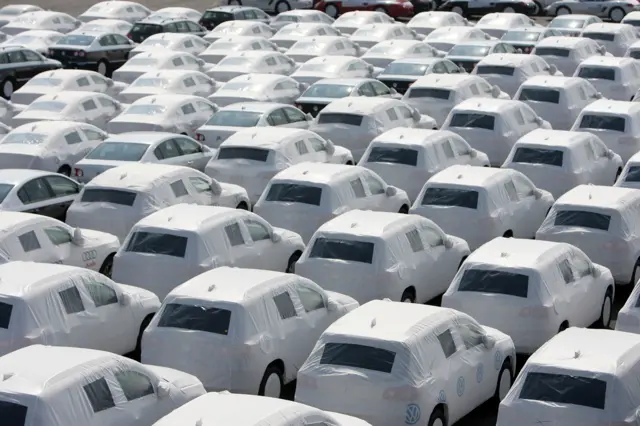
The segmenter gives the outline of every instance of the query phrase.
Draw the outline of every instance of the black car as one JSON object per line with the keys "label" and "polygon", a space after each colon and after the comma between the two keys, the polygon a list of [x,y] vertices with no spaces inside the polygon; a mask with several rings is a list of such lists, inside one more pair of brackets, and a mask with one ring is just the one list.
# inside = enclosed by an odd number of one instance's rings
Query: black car
{"label": "black car", "polygon": [[61,62],[65,68],[92,70],[105,76],[109,76],[127,61],[130,52],[136,45],[121,34],[96,32],[80,32],[67,34],[48,49],[48,56]]}
{"label": "black car", "polygon": [[200,25],[186,18],[173,18],[159,19],[149,18],[135,23],[127,35],[130,39],[136,43],[141,43],[148,38],[153,35],[161,33],[181,33],[197,35],[202,37],[207,33],[207,29]]}
{"label": "black car", "polygon": [[47,58],[32,50],[17,46],[0,48],[0,88],[2,97],[9,100],[13,92],[21,87],[31,78],[42,72],[62,68],[62,64],[58,61]]}
{"label": "black car", "polygon": [[470,18],[474,16],[482,16],[489,13],[500,12],[521,13],[530,16],[535,16],[537,8],[534,2],[526,0],[519,1],[517,0],[481,0],[477,1],[461,0],[452,0],[444,2],[438,9],[441,11],[452,11],[458,13],[466,18]]}
{"label": "black car", "polygon": [[271,19],[265,12],[255,7],[235,6],[222,6],[206,10],[199,21],[200,25],[204,26],[207,30],[211,30],[224,22],[236,20],[253,20],[263,22],[268,24]]}

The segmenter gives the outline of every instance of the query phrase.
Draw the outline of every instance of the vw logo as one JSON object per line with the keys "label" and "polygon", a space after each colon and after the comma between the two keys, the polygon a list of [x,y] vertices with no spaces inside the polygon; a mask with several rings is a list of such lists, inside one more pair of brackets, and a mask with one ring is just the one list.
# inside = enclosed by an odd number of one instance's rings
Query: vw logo
{"label": "vw logo", "polygon": [[318,107],[316,106],[314,106],[313,109],[314,111],[318,111]]}
{"label": "vw logo", "polygon": [[95,259],[97,256],[97,251],[95,250],[91,250],[82,253],[82,260],[86,262]]}
{"label": "vw logo", "polygon": [[417,424],[420,419],[421,415],[421,411],[419,406],[415,404],[411,404],[407,406],[405,417],[405,423],[409,425],[413,425]]}

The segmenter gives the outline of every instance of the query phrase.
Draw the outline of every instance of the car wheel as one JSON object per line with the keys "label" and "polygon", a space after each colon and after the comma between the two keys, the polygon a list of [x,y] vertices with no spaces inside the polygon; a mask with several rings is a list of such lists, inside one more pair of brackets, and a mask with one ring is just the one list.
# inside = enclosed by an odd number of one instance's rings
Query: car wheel
{"label": "car wheel", "polygon": [[326,6],[325,7],[324,12],[329,16],[333,18],[337,18],[339,14],[339,10],[338,9],[335,5],[331,4],[330,4]]}
{"label": "car wheel", "polygon": [[71,168],[67,165],[63,165],[58,169],[57,173],[62,174],[68,177],[70,177],[71,173]]}
{"label": "car wheel", "polygon": [[295,271],[295,265],[300,258],[302,254],[300,251],[296,251],[298,252],[293,253],[289,259],[287,263],[286,273],[294,273]]}
{"label": "car wheel", "polygon": [[400,301],[403,303],[415,303],[416,299],[415,289],[411,288],[406,288],[408,289],[405,289],[401,297]]}
{"label": "car wheel", "polygon": [[464,12],[462,8],[463,7],[457,6],[453,6],[455,7],[452,7],[451,11],[458,14],[462,16],[464,16]]}
{"label": "car wheel", "polygon": [[446,417],[442,408],[440,407],[436,407],[432,413],[430,417],[428,422],[428,426],[447,426],[447,424]]}
{"label": "car wheel", "polygon": [[10,99],[14,91],[14,84],[13,79],[9,78],[5,80],[4,80],[2,84],[2,96],[6,99]]}
{"label": "car wheel", "polygon": [[100,268],[99,272],[109,278],[111,278],[112,277],[113,267],[114,254],[110,254],[105,260]]}
{"label": "car wheel", "polygon": [[623,9],[619,7],[615,7],[610,10],[609,15],[609,19],[615,23],[618,23],[622,21],[626,14],[625,13]]}
{"label": "car wheel", "polygon": [[141,345],[143,334],[145,330],[148,326],[153,318],[153,314],[146,316],[142,322],[140,327],[136,342],[136,346],[134,350],[133,357],[136,360],[140,361],[141,357]]}
{"label": "car wheel", "polygon": [[640,257],[636,262],[633,268],[631,279],[629,285],[634,286],[635,286],[636,280],[640,275]]}
{"label": "car wheel", "polygon": [[572,14],[571,10],[567,7],[563,6],[556,8],[556,16],[560,16],[565,15]]}
{"label": "car wheel", "polygon": [[569,328],[569,324],[568,321],[563,321],[560,326],[558,332],[559,333],[560,333],[564,331]]}
{"label": "car wheel", "polygon": [[498,403],[504,399],[509,391],[512,385],[513,377],[513,373],[511,370],[511,361],[507,358],[503,363],[498,378],[495,391],[494,398]]}
{"label": "car wheel", "polygon": [[242,201],[236,207],[236,209],[245,210],[249,210],[249,208],[246,202]]}
{"label": "car wheel", "polygon": [[398,212],[398,213],[403,214],[408,214],[409,212],[409,207],[406,205],[402,205]]}
{"label": "car wheel", "polygon": [[601,314],[599,319],[597,323],[597,327],[600,328],[609,329],[612,317],[613,301],[613,290],[610,286],[606,292],[604,297],[603,302],[601,309]]}
{"label": "car wheel", "polygon": [[502,11],[504,13],[515,13],[515,9],[513,7],[509,6],[505,7],[504,7]]}
{"label": "car wheel", "polygon": [[279,14],[279,13],[283,13],[291,10],[291,8],[290,4],[286,1],[279,1],[275,6],[275,12]]}
{"label": "car wheel", "polygon": [[104,60],[100,60],[97,65],[97,72],[101,75],[106,77],[109,71],[109,67],[108,62]]}
{"label": "car wheel", "polygon": [[534,1],[535,8],[534,10],[534,14],[535,16],[539,16],[543,15],[543,12],[544,10],[542,6],[538,1]]}
{"label": "car wheel", "polygon": [[507,230],[503,235],[504,238],[513,238],[513,232],[511,230]]}
{"label": "car wheel", "polygon": [[283,384],[283,379],[282,377],[283,373],[279,367],[275,365],[271,365],[267,367],[259,387],[259,396],[265,396],[275,398],[280,398],[282,392]]}

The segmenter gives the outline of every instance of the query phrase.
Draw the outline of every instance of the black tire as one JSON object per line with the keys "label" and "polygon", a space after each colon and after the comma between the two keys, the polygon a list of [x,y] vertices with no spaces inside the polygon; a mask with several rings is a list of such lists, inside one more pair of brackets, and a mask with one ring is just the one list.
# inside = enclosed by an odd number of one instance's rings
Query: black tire
{"label": "black tire", "polygon": [[[274,12],[277,14],[285,12],[290,11],[292,10],[291,6],[288,1],[284,0],[281,0],[277,2],[274,7]],[[287,9],[279,10],[279,6],[285,4]]]}
{"label": "black tire", "polygon": [[468,256],[464,256],[461,260],[458,266],[458,270],[459,270],[466,260]]}
{"label": "black tire", "polygon": [[[610,286],[607,290],[603,299],[603,304],[602,304],[600,317],[596,323],[596,328],[609,329],[612,320],[613,304],[613,290]],[[608,304],[609,313],[607,321],[604,318],[604,311]]]}
{"label": "black tire", "polygon": [[265,388],[269,377],[275,374],[278,378],[280,382],[280,386],[281,390],[279,397],[283,396],[282,395],[282,390],[284,386],[283,376],[283,372],[281,370],[277,365],[272,364],[267,367],[259,386],[258,396],[264,396],[265,392]]}
{"label": "black tire", "polygon": [[[336,18],[340,15],[340,10],[335,4],[331,3],[325,6],[324,11],[327,15],[335,19]],[[335,8],[335,14],[332,15],[332,14],[327,11],[330,10],[334,10]]]}
{"label": "black tire", "polygon": [[141,345],[143,333],[150,323],[153,318],[153,313],[144,318],[141,324],[136,342],[136,346],[134,350],[133,355],[134,359],[140,361],[141,357]]}
{"label": "black tire", "polygon": [[565,10],[569,12],[566,14],[572,14],[571,10],[567,7],[563,6],[561,6],[556,9],[555,14],[557,16],[559,16],[559,13],[557,13],[561,10]]}
{"label": "black tire", "polygon": [[100,268],[99,272],[109,278],[111,278],[113,270],[113,262],[115,254],[110,254],[105,260]]}
{"label": "black tire", "polygon": [[346,164],[347,165],[353,165],[355,164],[351,161],[347,161]]}
{"label": "black tire", "polygon": [[564,331],[569,328],[569,324],[568,321],[563,321],[560,326],[558,332],[559,333],[560,333]]}
{"label": "black tire", "polygon": [[[9,77],[2,81],[0,85],[0,95],[4,98],[8,100],[10,99],[12,95],[15,91],[17,89],[15,80],[11,77]],[[8,94],[5,92],[5,88],[9,83],[11,84],[11,88],[12,88]]]}
{"label": "black tire", "polygon": [[[614,22],[615,23],[619,23],[623,19],[626,14],[624,10],[625,9],[623,9],[619,7],[615,7],[611,9],[608,16],[610,21]],[[614,11],[618,11],[622,12],[622,19],[618,20],[613,19],[613,15]]]}
{"label": "black tire", "polygon": [[300,258],[303,252],[297,251],[292,254],[287,263],[287,268],[285,272],[288,273],[295,273],[295,265],[296,263]]}
{"label": "black tire", "polygon": [[62,174],[68,177],[72,176],[71,175],[71,167],[67,165],[63,165],[58,169],[57,173]]}
{"label": "black tire", "polygon": [[633,286],[631,287],[635,286],[636,281],[638,277],[636,275],[636,271],[640,265],[640,257],[636,262],[633,268],[633,270],[631,278],[629,285]]}
{"label": "black tire", "polygon": [[443,426],[447,426],[447,420],[444,411],[441,407],[436,407],[432,413],[430,417],[428,422],[428,426],[433,426],[437,420],[440,420]]}
{"label": "black tire", "polygon": [[407,205],[403,205],[399,210],[398,213],[403,214],[408,214],[409,212],[409,207]]}
{"label": "black tire", "polygon": [[513,382],[514,376],[511,365],[511,362],[509,358],[506,358],[502,365],[497,381],[496,385],[496,389],[494,393],[494,401],[499,404],[501,400],[500,393],[500,385],[504,374],[509,374],[510,384],[509,388],[513,387]]}
{"label": "black tire", "polygon": [[416,301],[416,297],[415,290],[412,288],[409,288],[405,289],[402,295],[400,301],[402,302],[406,302],[404,301],[408,300],[411,301],[406,303],[415,303]]}
{"label": "black tire", "polygon": [[507,230],[503,235],[504,238],[513,238],[513,231],[509,230]]}
{"label": "black tire", "polygon": [[245,210],[249,210],[249,208],[246,202],[242,201],[236,207],[236,209]]}
{"label": "black tire", "polygon": [[616,173],[616,174],[614,181],[614,185],[615,183],[618,179],[620,176],[622,172],[622,168],[619,168]]}
{"label": "black tire", "polygon": [[[96,71],[100,74],[106,77],[110,77],[110,65],[108,61],[104,59],[102,59],[98,61]],[[103,70],[105,72],[100,72]]]}
{"label": "black tire", "polygon": [[545,15],[544,14],[544,10],[545,10],[541,4],[537,1],[534,1],[535,6],[536,4],[537,9],[537,13],[534,15],[539,16]]}

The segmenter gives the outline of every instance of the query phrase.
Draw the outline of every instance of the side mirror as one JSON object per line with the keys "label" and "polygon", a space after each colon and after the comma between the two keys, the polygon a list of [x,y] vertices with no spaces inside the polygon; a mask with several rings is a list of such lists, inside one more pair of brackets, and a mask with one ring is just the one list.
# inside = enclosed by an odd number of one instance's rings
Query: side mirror
{"label": "side mirror", "polygon": [[309,84],[305,83],[298,83],[298,89],[300,93],[302,93],[306,91],[309,87]]}
{"label": "side mirror", "polygon": [[388,89],[390,90],[390,94],[392,95],[396,95],[399,93],[395,90],[397,89],[392,88]]}
{"label": "side mirror", "polygon": [[594,95],[595,98],[598,99],[602,99],[603,97],[602,93],[598,92],[597,91]]}
{"label": "side mirror", "polygon": [[313,121],[314,119],[314,118],[310,113],[306,113],[305,116],[306,120],[309,121]]}
{"label": "side mirror", "polygon": [[476,158],[478,155],[477,151],[473,149],[472,148],[469,152],[470,159],[471,158]]}
{"label": "side mirror", "polygon": [[329,299],[327,302],[327,311],[332,312],[337,311],[339,307],[339,306],[335,300]]}
{"label": "side mirror", "polygon": [[274,232],[271,235],[271,241],[274,243],[278,243],[282,241],[282,239],[281,235]]}
{"label": "side mirror", "polygon": [[206,62],[202,59],[199,58],[195,60],[197,61],[197,62],[200,67],[204,67],[206,64]]}
{"label": "side mirror", "polygon": [[158,384],[157,390],[157,394],[159,398],[159,399],[163,399],[169,396],[171,392],[171,388],[169,383],[162,381]]}
{"label": "side mirror", "polygon": [[542,191],[538,189],[536,189],[533,191],[533,195],[537,201],[538,200],[541,199],[543,195]]}
{"label": "side mirror", "polygon": [[130,294],[128,293],[122,293],[119,299],[119,302],[121,306],[129,306],[131,303],[132,299]]}
{"label": "side mirror", "polygon": [[107,85],[107,86],[111,88],[112,87],[114,86],[115,82],[111,79],[106,79]]}
{"label": "side mirror", "polygon": [[486,348],[490,350],[491,348],[492,350],[495,345],[496,341],[495,340],[492,336],[487,335],[483,335],[482,340],[482,342],[485,347]]}
{"label": "side mirror", "polygon": [[443,244],[444,246],[447,250],[453,248],[454,245],[452,240],[449,238],[445,238],[443,242],[445,244]]}
{"label": "side mirror", "polygon": [[609,149],[609,150],[606,151],[606,154],[605,154],[608,159],[610,159],[614,158],[615,154],[614,151],[613,151]]}
{"label": "side mirror", "polygon": [[491,94],[493,98],[499,98],[502,92],[500,88],[496,85],[493,85],[491,89]]}
{"label": "side mirror", "polygon": [[373,75],[375,68],[371,65],[369,64],[367,67],[368,70],[371,75]]}
{"label": "side mirror", "polygon": [[329,155],[333,155],[335,152],[335,146],[331,140],[327,140],[326,143],[325,147],[327,152]]}
{"label": "side mirror", "polygon": [[76,227],[73,232],[72,239],[73,244],[74,244],[78,245],[82,243],[84,239],[80,228]]}
{"label": "side mirror", "polygon": [[386,190],[385,191],[386,196],[391,197],[396,195],[397,193],[397,188],[396,188],[393,186],[387,186]]}
{"label": "side mirror", "polygon": [[535,121],[538,125],[542,125],[544,122],[544,121],[541,117],[537,116],[536,115]]}
{"label": "side mirror", "polygon": [[414,120],[414,121],[418,122],[420,121],[422,117],[419,111],[414,109],[412,112],[412,116]]}
{"label": "side mirror", "polygon": [[214,196],[218,196],[221,195],[222,191],[222,190],[220,186],[216,181],[212,182],[210,187],[212,192]]}

